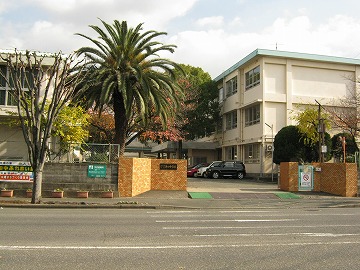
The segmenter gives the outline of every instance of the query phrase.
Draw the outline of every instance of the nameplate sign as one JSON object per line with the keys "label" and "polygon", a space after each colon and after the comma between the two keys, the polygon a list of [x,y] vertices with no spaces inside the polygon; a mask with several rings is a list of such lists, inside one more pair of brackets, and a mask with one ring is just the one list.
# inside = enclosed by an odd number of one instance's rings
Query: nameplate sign
{"label": "nameplate sign", "polygon": [[160,163],[160,170],[177,170],[177,164],[165,163]]}

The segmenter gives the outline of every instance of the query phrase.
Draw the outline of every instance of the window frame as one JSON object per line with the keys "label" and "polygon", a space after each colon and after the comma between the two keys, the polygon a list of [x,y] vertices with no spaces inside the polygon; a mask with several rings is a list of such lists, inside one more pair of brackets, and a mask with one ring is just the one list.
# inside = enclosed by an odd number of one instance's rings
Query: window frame
{"label": "window frame", "polygon": [[253,144],[246,144],[244,147],[245,158],[244,161],[246,163],[260,163],[260,144],[255,143]]}
{"label": "window frame", "polygon": [[258,66],[252,69],[245,73],[245,90],[251,89],[252,88],[260,84],[260,65],[258,65]]}
{"label": "window frame", "polygon": [[[8,79],[9,83],[0,75],[0,93],[2,92],[4,94],[0,94],[0,102],[0,106],[12,107],[16,107],[17,106],[17,102],[15,98],[11,93],[12,89],[11,88],[11,84],[15,83],[10,79],[9,78],[10,74],[6,65],[0,65],[0,67],[5,75]],[[28,83],[31,83],[30,88],[34,88],[34,81],[31,80],[33,76],[37,76],[38,74],[33,75],[31,70],[29,68],[25,68],[25,70],[20,70],[21,74],[21,80],[22,78],[21,84],[23,92],[24,91],[29,91],[29,87]],[[10,82],[10,87],[9,85]]]}
{"label": "window frame", "polygon": [[236,76],[227,81],[226,80],[225,87],[226,97],[229,97],[237,93],[238,89],[237,74]]}
{"label": "window frame", "polygon": [[259,124],[261,119],[260,106],[260,104],[256,104],[256,105],[249,107],[245,109],[245,127],[251,126],[257,124]]}
{"label": "window frame", "polygon": [[226,160],[237,160],[237,146],[235,145],[231,145],[233,146],[226,146],[225,148],[225,152]]}
{"label": "window frame", "polygon": [[237,128],[237,110],[234,110],[225,114],[225,129],[228,130],[234,129]]}
{"label": "window frame", "polygon": [[219,104],[220,103],[224,101],[224,89],[222,86],[218,91]]}

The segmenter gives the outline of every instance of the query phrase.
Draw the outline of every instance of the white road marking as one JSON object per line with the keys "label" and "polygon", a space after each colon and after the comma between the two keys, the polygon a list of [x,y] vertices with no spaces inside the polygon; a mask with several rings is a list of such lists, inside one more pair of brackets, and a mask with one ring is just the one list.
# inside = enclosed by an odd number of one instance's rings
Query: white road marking
{"label": "white road marking", "polygon": [[[312,233],[308,232],[300,233],[302,232],[298,233],[256,233],[233,234],[193,234],[190,236],[197,237],[223,237],[242,236],[246,237],[267,236],[295,236],[293,235],[300,236],[323,237],[333,237],[354,236],[359,236],[360,234],[343,234],[323,233]],[[184,236],[182,235],[170,235],[173,236]]]}
{"label": "white road marking", "polygon": [[164,230],[190,230],[211,229],[262,229],[283,228],[309,228],[330,227],[360,227],[360,223],[359,225],[303,225],[285,226],[279,225],[281,226],[197,226],[177,227],[163,227]]}
{"label": "white road marking", "polygon": [[251,247],[264,247],[287,246],[299,246],[322,245],[360,245],[360,241],[352,241],[334,242],[315,242],[303,243],[299,242],[287,243],[271,243],[249,244],[226,244],[216,245],[218,244],[210,245],[178,245],[156,246],[43,246],[45,245],[39,246],[15,245],[4,245],[0,246],[0,250],[8,250],[12,251],[17,250],[52,250],[56,249],[61,250],[129,250],[152,249],[184,249],[207,248],[228,248]]}
{"label": "white road marking", "polygon": [[224,220],[226,219],[220,220],[197,220],[193,219],[191,220],[156,220],[157,223],[192,223],[197,222],[195,223],[214,222],[274,222],[295,221],[299,219],[248,219],[244,220],[234,219],[230,219]]}

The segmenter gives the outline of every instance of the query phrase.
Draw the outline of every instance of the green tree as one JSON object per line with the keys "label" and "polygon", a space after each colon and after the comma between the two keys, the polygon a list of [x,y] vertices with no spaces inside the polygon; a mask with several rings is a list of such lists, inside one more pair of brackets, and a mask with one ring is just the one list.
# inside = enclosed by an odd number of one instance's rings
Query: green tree
{"label": "green tree", "polygon": [[197,138],[206,136],[214,132],[220,118],[219,113],[219,105],[217,100],[218,94],[218,90],[214,81],[212,80],[210,75],[199,67],[195,67],[188,65],[181,64],[183,74],[179,72],[178,80],[183,89],[184,89],[185,97],[184,105],[180,114],[182,118],[187,120],[181,128],[182,132],[185,134],[185,138],[191,140]]}
{"label": "green tree", "polygon": [[[274,141],[274,163],[279,164],[282,162],[288,162],[292,161],[297,162],[312,162],[317,161],[319,157],[318,152],[318,146],[315,144],[308,144],[309,138],[306,137],[306,134],[301,133],[298,126],[288,126],[281,129],[276,135]],[[325,132],[325,144],[328,149],[327,153],[325,156],[325,161],[329,160],[332,156],[332,152],[331,139],[329,134]]]}
{"label": "green tree", "polygon": [[302,136],[299,130],[296,126],[286,126],[279,131],[276,135],[274,139],[274,145],[273,162],[279,165],[281,161],[282,162],[299,161],[301,158],[301,153],[302,145],[301,140]]}
{"label": "green tree", "polygon": [[86,79],[78,93],[78,97],[85,98],[85,103],[88,108],[92,107],[100,112],[108,105],[113,107],[115,123],[115,143],[120,144],[120,157],[124,154],[127,135],[134,119],[140,120],[145,127],[149,119],[149,115],[159,115],[161,122],[165,127],[168,118],[174,114],[181,101],[182,91],[176,80],[175,68],[180,68],[175,62],[159,57],[158,53],[174,51],[175,45],[166,45],[154,40],[167,33],[150,30],[142,33],[142,23],[133,28],[129,28],[126,21],[120,22],[116,20],[111,25],[101,20],[105,30],[91,24],[90,28],[100,35],[99,39],[94,39],[82,34],[77,34],[92,42],[96,47],[82,47],[76,52],[79,56],[84,55],[86,61],[83,65],[87,71]]}
{"label": "green tree", "polygon": [[[294,116],[293,119],[297,121],[297,126],[299,131],[302,135],[302,143],[303,145],[302,149],[303,153],[302,155],[302,159],[307,162],[311,162],[320,160],[319,145],[320,138],[321,139],[322,143],[327,146],[327,152],[324,156],[324,162],[330,159],[332,155],[331,149],[332,149],[331,139],[329,134],[325,131],[331,129],[330,116],[325,110],[320,108],[320,116],[319,113],[319,108],[308,106],[306,108]],[[322,123],[324,130],[324,138],[322,139],[319,134],[319,123]],[[321,118],[321,122],[319,121]]]}
{"label": "green tree", "polygon": [[[304,143],[310,146],[318,144],[319,140],[319,134],[318,130],[319,122],[319,110],[313,107],[308,107],[303,110],[294,116],[293,119],[297,121],[297,126],[301,134],[304,134]],[[326,130],[330,129],[331,125],[329,120],[329,114],[323,111],[322,110],[320,117],[322,119],[324,119],[324,123]]]}
{"label": "green tree", "polygon": [[71,146],[75,144],[79,145],[80,144],[85,143],[85,141],[88,137],[89,133],[88,129],[90,114],[86,113],[85,109],[79,106],[65,106],[61,111],[58,116],[56,120],[54,121],[52,135],[58,137],[60,140],[60,147],[59,151],[55,152],[49,151],[49,156],[53,159],[69,151]]}
{"label": "green tree", "polygon": [[332,145],[333,153],[335,158],[341,161],[343,161],[343,149],[341,137],[345,137],[345,147],[346,157],[348,156],[352,156],[357,152],[359,151],[358,147],[352,134],[343,132],[344,133],[339,133],[333,136],[331,140],[332,141]]}

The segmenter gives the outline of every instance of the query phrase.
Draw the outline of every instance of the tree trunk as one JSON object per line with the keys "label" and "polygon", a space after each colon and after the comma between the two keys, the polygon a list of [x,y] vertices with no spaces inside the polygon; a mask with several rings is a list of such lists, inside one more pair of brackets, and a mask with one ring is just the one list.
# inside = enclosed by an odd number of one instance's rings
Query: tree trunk
{"label": "tree trunk", "polygon": [[[42,195],[42,178],[43,170],[38,167],[34,170],[33,189],[31,204],[39,204],[41,201]],[[44,166],[39,166],[42,167]]]}
{"label": "tree trunk", "polygon": [[126,138],[126,132],[128,124],[128,120],[126,114],[126,110],[124,105],[124,101],[122,96],[118,91],[114,91],[113,95],[113,99],[115,127],[115,143],[119,145],[120,149],[119,150],[119,157],[123,157],[125,152]]}

